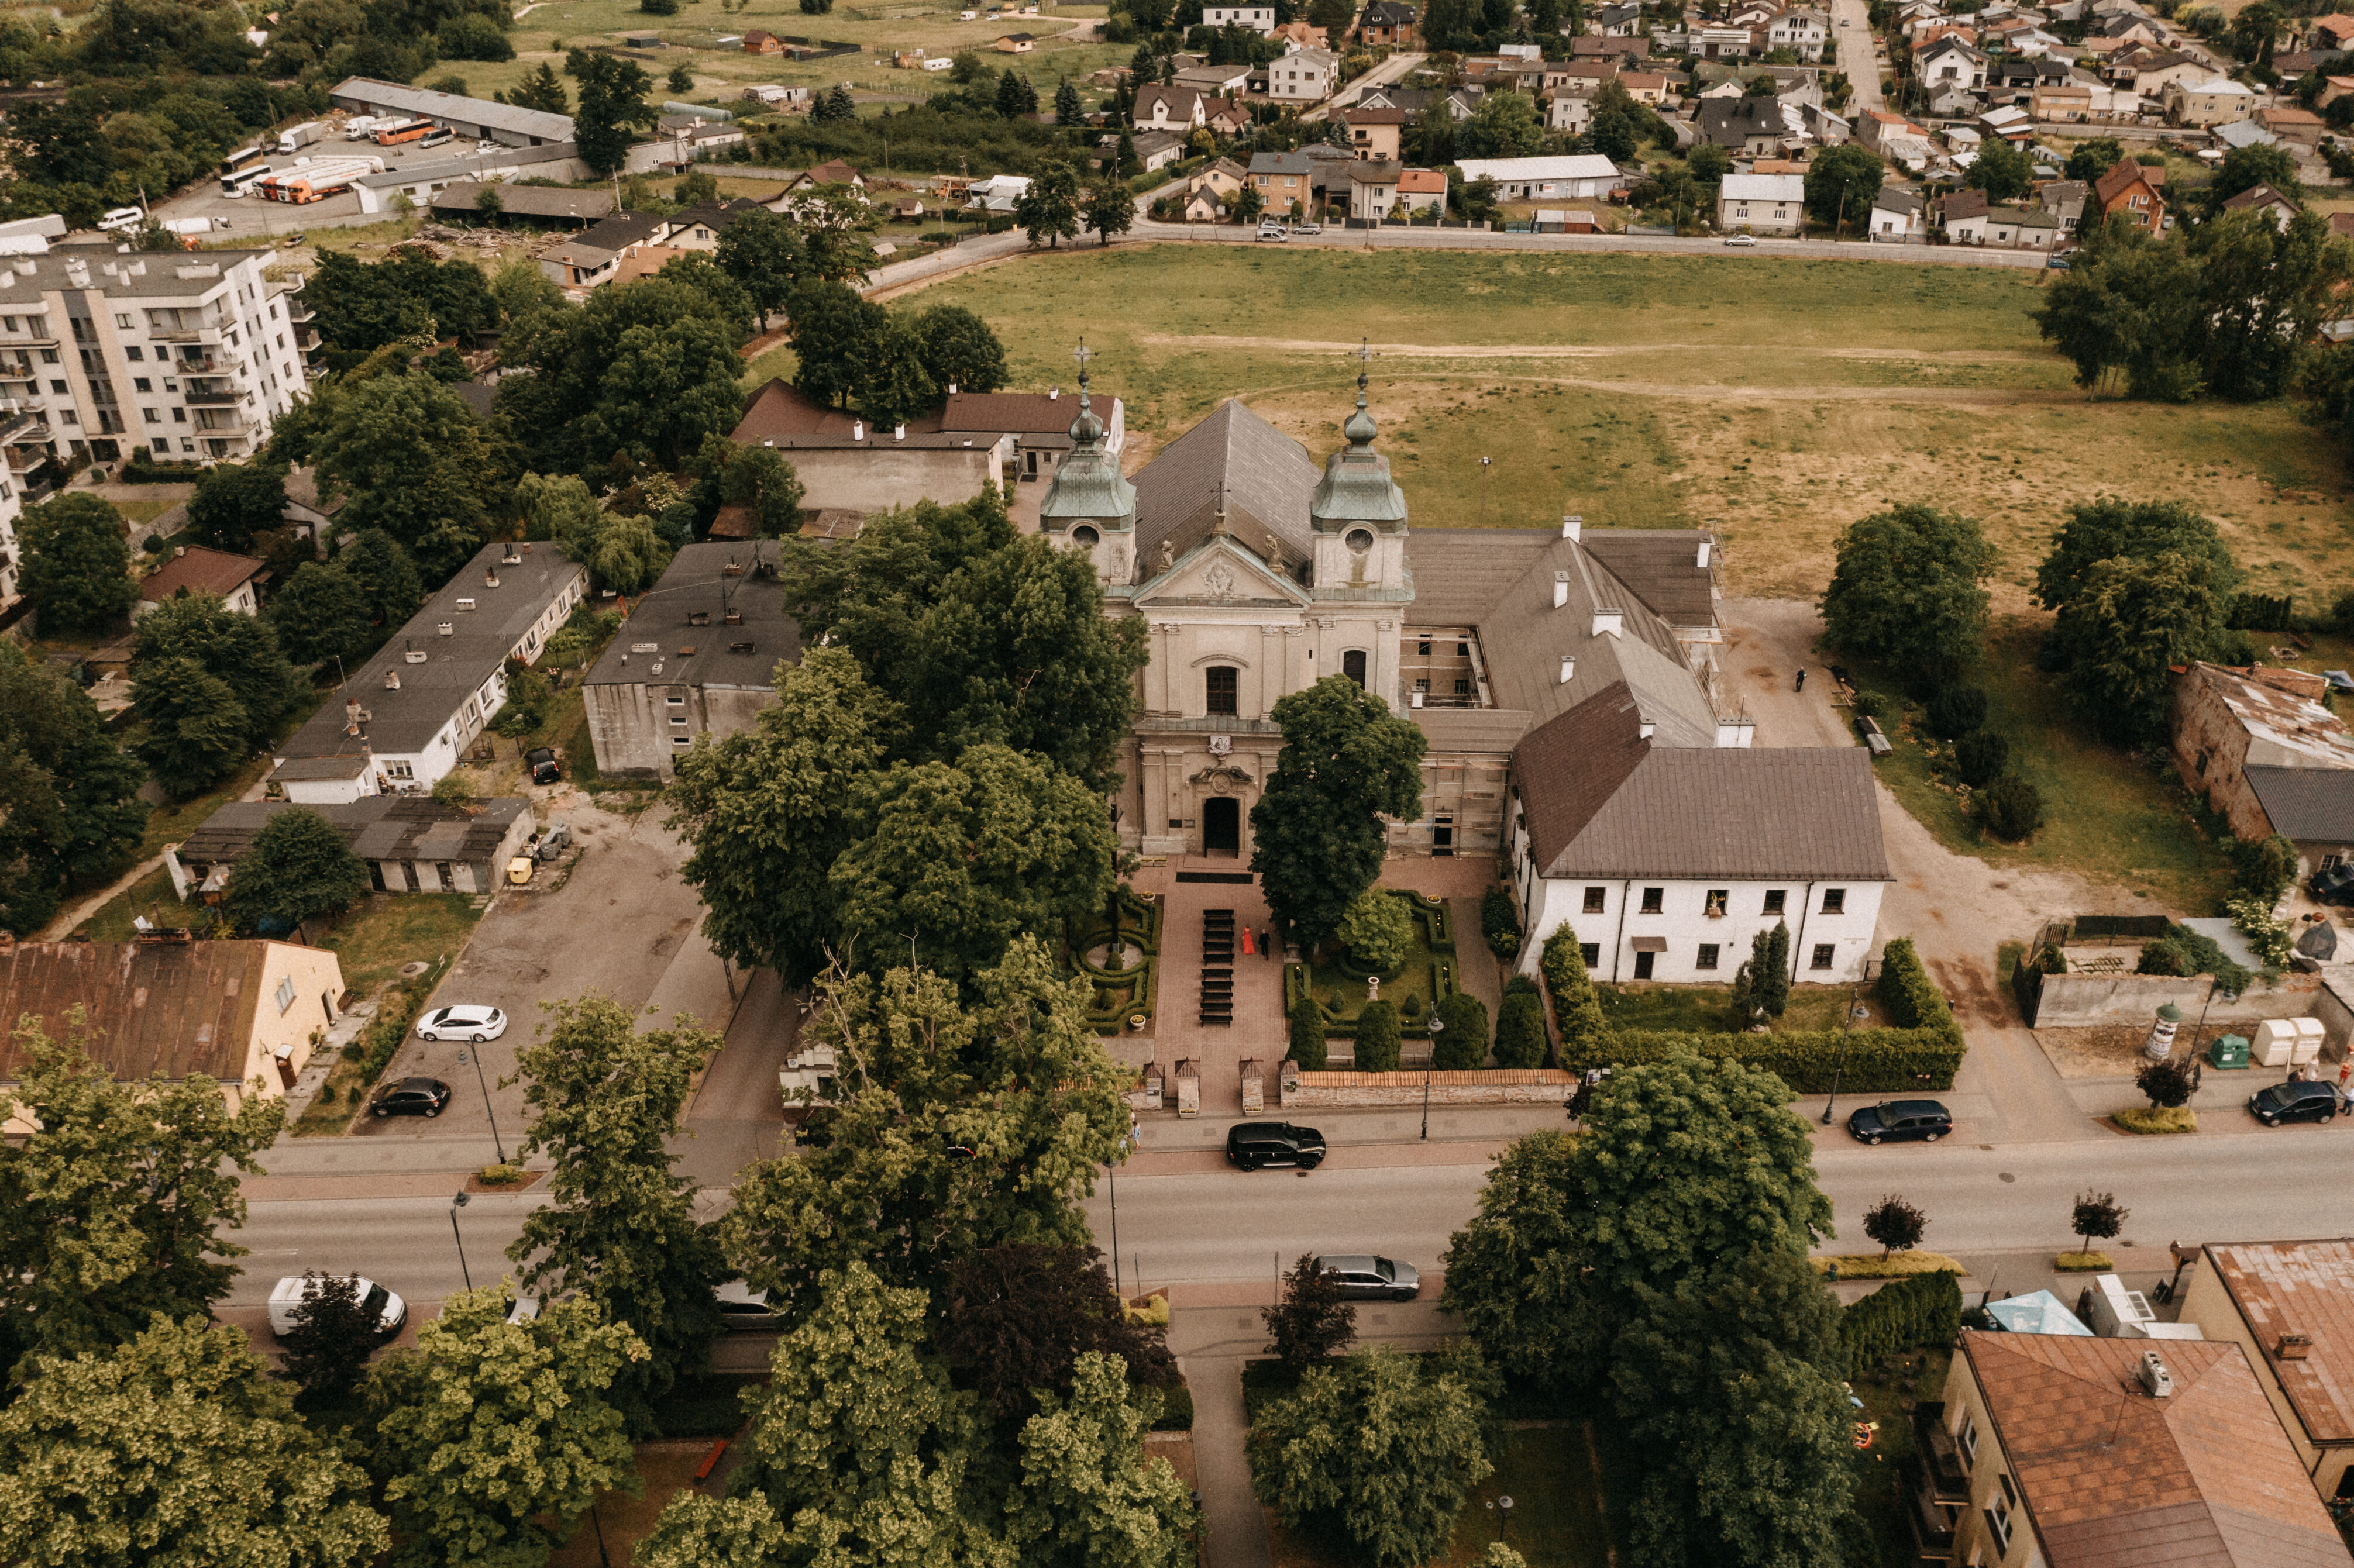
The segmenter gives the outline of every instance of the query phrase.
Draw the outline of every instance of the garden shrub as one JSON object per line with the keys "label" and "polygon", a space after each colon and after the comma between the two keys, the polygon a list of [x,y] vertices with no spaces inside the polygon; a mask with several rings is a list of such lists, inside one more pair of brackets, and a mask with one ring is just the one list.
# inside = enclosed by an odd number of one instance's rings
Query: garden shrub
{"label": "garden shrub", "polygon": [[1962,736],[1956,748],[1956,760],[1962,781],[1975,789],[1983,788],[2003,774],[2009,765],[2010,747],[2007,737],[1994,731],[1978,729]]}
{"label": "garden shrub", "polygon": [[1356,965],[1366,972],[1388,977],[1398,973],[1414,944],[1414,917],[1405,902],[1375,886],[1359,895],[1344,910],[1336,934]]}
{"label": "garden shrub", "polygon": [[1876,694],[1869,692],[1858,692],[1851,702],[1852,710],[1860,718],[1880,719],[1886,713],[1886,705],[1883,699]]}
{"label": "garden shrub", "polygon": [[2242,893],[2268,906],[2275,904],[2296,881],[2300,858],[2293,842],[2276,832],[2263,839],[2234,842],[2231,852],[2236,886]]}
{"label": "garden shrub", "polygon": [[1847,1308],[1840,1316],[1840,1332],[1849,1356],[1850,1376],[1858,1375],[1882,1360],[1923,1347],[1944,1349],[1955,1343],[1961,1327],[1962,1298],[1957,1277],[1948,1271],[1906,1277],[1884,1287]]}
{"label": "garden shrub", "polygon": [[2136,972],[2142,974],[2180,976],[2212,975],[2220,990],[2235,994],[2244,991],[2254,979],[2253,973],[2227,957],[2218,944],[2202,934],[2178,924],[2167,937],[2148,943],[2142,948]]}
{"label": "garden shrub", "polygon": [[1511,959],[1518,953],[1522,939],[1516,907],[1511,897],[1500,887],[1491,887],[1483,895],[1481,906],[1482,934],[1491,951],[1500,959]]}
{"label": "garden shrub", "polygon": [[1389,1072],[1397,1070],[1401,1062],[1402,1036],[1395,1007],[1384,999],[1369,1001],[1358,1016],[1355,1033],[1354,1067],[1359,1072]]}
{"label": "garden shrub", "polygon": [[[1564,923],[1545,940],[1539,968],[1552,1000],[1554,1021],[1560,1033],[1564,1061],[1575,1052],[1588,1052],[1606,1046],[1611,1033],[1585,969],[1577,935],[1574,928]],[[1502,1020],[1499,1019],[1499,1052],[1500,1060]]]}
{"label": "garden shrub", "polygon": [[1999,838],[2014,842],[2026,838],[2041,824],[2043,808],[2041,797],[2036,786],[2015,771],[2002,775],[1978,797],[1980,817],[1987,829]]}
{"label": "garden shrub", "polygon": [[1194,1404],[1189,1387],[1181,1382],[1175,1385],[1157,1390],[1162,1400],[1161,1414],[1152,1422],[1150,1431],[1191,1431],[1194,1419]]}
{"label": "garden shrub", "polygon": [[1447,998],[1437,1010],[1437,1017],[1444,1024],[1434,1050],[1434,1065],[1437,1070],[1460,1071],[1478,1069],[1483,1065],[1490,1044],[1489,1014],[1482,1001],[1459,991]]}
{"label": "garden shrub", "polygon": [[1504,996],[1497,1023],[1494,1052],[1499,1066],[1509,1068],[1532,1068],[1543,1065],[1547,1045],[1542,998],[1531,991],[1520,991]]}
{"label": "garden shrub", "polygon": [[1310,991],[1302,986],[1289,1008],[1289,1044],[1288,1059],[1297,1064],[1304,1073],[1325,1071],[1328,1057],[1327,1033],[1322,1010]]}
{"label": "garden shrub", "polygon": [[1984,726],[1988,709],[1987,694],[1981,687],[1948,685],[1938,690],[1927,704],[1925,714],[1928,727],[1936,735],[1946,739],[1956,739]]}

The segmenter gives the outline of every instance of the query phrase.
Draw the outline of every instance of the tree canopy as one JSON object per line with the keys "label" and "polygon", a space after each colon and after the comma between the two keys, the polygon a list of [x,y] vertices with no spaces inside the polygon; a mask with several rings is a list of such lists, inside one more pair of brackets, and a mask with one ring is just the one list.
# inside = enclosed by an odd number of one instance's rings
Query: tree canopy
{"label": "tree canopy", "polygon": [[222,550],[242,553],[251,550],[257,535],[281,526],[286,501],[283,471],[263,461],[241,464],[224,462],[203,473],[187,505],[188,528],[200,542]]}
{"label": "tree canopy", "polygon": [[2226,656],[2234,639],[2225,627],[2242,574],[2212,522],[2180,503],[2136,503],[2108,498],[2073,507],[2037,574],[2038,601],[2058,612],[2052,641],[2065,668],[2068,690],[2088,718],[2115,738],[2144,739],[2163,731],[2168,698],[2168,667],[2189,661]]}
{"label": "tree canopy", "polygon": [[96,705],[80,687],[14,641],[0,642],[0,929],[30,936],[53,917],[68,885],[96,884],[122,871],[136,858],[150,809],[137,796],[144,772],[103,729]]}
{"label": "tree canopy", "polygon": [[491,501],[500,483],[497,464],[478,420],[458,395],[428,375],[384,374],[333,388],[319,414],[323,422],[312,441],[311,456],[321,478],[351,497],[337,521],[347,528],[381,531],[400,546],[435,583],[443,582],[479,550],[487,537]]}
{"label": "tree canopy", "polygon": [[23,592],[35,603],[42,635],[73,635],[103,630],[117,621],[140,597],[129,573],[130,557],[121,514],[105,501],[86,493],[72,492],[56,496],[24,514],[16,530],[26,554],[18,580]]}
{"label": "tree canopy", "polygon": [[313,917],[337,914],[370,891],[368,865],[347,844],[342,833],[317,811],[295,805],[273,813],[233,866],[225,904],[226,914],[241,930],[281,934]]}
{"label": "tree canopy", "polygon": [[157,605],[136,623],[130,665],[135,705],[144,727],[134,747],[158,780],[175,794],[194,794],[228,776],[253,748],[271,738],[302,698],[302,684],[265,620],[229,609],[217,595],[175,596]]}
{"label": "tree canopy", "polygon": [[1420,764],[1427,745],[1422,731],[1345,675],[1331,675],[1277,701],[1272,715],[1283,732],[1284,747],[1250,817],[1255,843],[1252,863],[1277,920],[1306,945],[1320,943],[1334,933],[1348,906],[1377,879],[1385,851],[1387,817],[1411,821],[1420,813]]}
{"label": "tree canopy", "polygon": [[1827,638],[1837,648],[1885,663],[1914,683],[1942,679],[1978,656],[1986,628],[1989,594],[1981,585],[1993,569],[1995,555],[1977,520],[1922,503],[1904,503],[1852,523],[1840,536],[1834,575],[1820,601]]}

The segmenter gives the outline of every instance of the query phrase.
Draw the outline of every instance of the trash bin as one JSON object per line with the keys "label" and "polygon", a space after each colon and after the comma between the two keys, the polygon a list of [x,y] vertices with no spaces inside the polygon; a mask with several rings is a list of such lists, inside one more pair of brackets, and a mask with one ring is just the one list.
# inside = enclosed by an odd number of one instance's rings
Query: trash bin
{"label": "trash bin", "polygon": [[2209,1064],[2219,1069],[2244,1069],[2250,1065],[2249,1042],[2246,1038],[2234,1034],[2224,1034],[2215,1039],[2209,1052]]}

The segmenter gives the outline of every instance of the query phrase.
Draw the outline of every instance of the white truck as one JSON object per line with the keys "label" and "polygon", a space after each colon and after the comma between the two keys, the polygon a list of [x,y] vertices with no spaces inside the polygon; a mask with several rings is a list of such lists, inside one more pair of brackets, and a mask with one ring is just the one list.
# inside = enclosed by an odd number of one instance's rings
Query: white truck
{"label": "white truck", "polygon": [[344,138],[348,141],[362,141],[372,140],[375,132],[384,122],[374,116],[362,116],[352,117],[344,123]]}
{"label": "white truck", "polygon": [[[304,1301],[316,1292],[327,1277],[310,1273],[303,1276],[281,1277],[273,1289],[268,1302],[268,1319],[272,1334],[282,1337],[295,1328],[295,1314]],[[407,1308],[404,1299],[364,1277],[347,1277],[356,1287],[359,1308],[375,1321],[378,1334],[387,1339],[398,1333],[406,1321]]]}
{"label": "white truck", "polygon": [[322,138],[325,128],[323,122],[312,122],[298,124],[280,133],[278,140],[278,152],[282,155],[292,155],[302,147],[316,142]]}

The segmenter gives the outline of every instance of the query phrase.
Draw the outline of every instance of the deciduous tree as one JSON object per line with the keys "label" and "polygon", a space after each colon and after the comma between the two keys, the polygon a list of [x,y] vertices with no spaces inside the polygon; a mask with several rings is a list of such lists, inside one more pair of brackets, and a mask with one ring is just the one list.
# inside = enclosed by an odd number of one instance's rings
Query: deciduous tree
{"label": "deciduous tree", "polygon": [[1532,99],[1523,93],[1503,92],[1485,95],[1469,121],[1462,123],[1455,140],[1461,157],[1488,159],[1532,156],[1540,151],[1545,132]]}
{"label": "deciduous tree", "polygon": [[378,1344],[379,1324],[377,1315],[363,1309],[356,1276],[324,1276],[313,1269],[303,1277],[310,1282],[305,1297],[291,1311],[292,1325],[280,1339],[284,1351],[280,1375],[296,1384],[306,1397],[336,1404],[349,1397],[359,1383]]}
{"label": "deciduous tree", "polygon": [[1865,1213],[1863,1226],[1866,1236],[1883,1246],[1883,1257],[1897,1250],[1909,1251],[1918,1246],[1925,1232],[1928,1218],[1922,1211],[1898,1196],[1891,1194]]}
{"label": "deciduous tree", "polygon": [[94,703],[81,688],[12,641],[0,643],[0,929],[30,935],[54,916],[66,885],[111,878],[137,857],[149,809],[137,796],[144,772],[102,728]]}
{"label": "deciduous tree", "polygon": [[[1881,157],[1858,143],[1849,143],[1822,150],[1808,165],[1804,184],[1808,213],[1819,222],[1843,226],[1850,219],[1868,224],[1873,200],[1882,186],[1886,168]],[[1723,159],[1726,155],[1711,143],[1702,143]],[[1692,164],[1695,178],[1702,177],[1695,159]]]}
{"label": "deciduous tree", "polygon": [[1284,1277],[1278,1304],[1262,1309],[1261,1317],[1271,1340],[1265,1349],[1296,1375],[1347,1348],[1356,1338],[1355,1308],[1342,1295],[1337,1275],[1322,1270],[1315,1255],[1302,1254]]}
{"label": "deciduous tree", "polygon": [[371,643],[375,628],[367,590],[341,566],[305,561],[271,598],[264,614],[281,649],[295,664],[317,664],[340,656],[353,660]]}
{"label": "deciduous tree", "polygon": [[1103,244],[1108,246],[1113,237],[1129,232],[1135,223],[1135,198],[1124,182],[1115,177],[1107,177],[1090,187],[1087,193],[1084,223],[1086,229],[1097,232]]}
{"label": "deciduous tree", "polygon": [[334,560],[361,589],[364,602],[373,620],[380,626],[393,627],[406,620],[423,603],[423,589],[414,561],[396,540],[380,529],[362,529],[346,543]]}
{"label": "deciduous tree", "polygon": [[116,622],[140,597],[129,574],[129,555],[122,516],[111,505],[91,494],[68,492],[24,513],[17,532],[26,552],[18,581],[24,592],[37,606],[39,628],[44,636],[80,634],[103,630]]}
{"label": "deciduous tree", "polygon": [[1359,965],[1384,977],[1397,972],[1413,946],[1415,918],[1403,899],[1376,885],[1357,895],[1343,912],[1335,935]]}
{"label": "deciduous tree", "polygon": [[1023,1242],[988,1248],[951,1264],[938,1342],[952,1366],[970,1373],[983,1413],[997,1420],[1027,1415],[1039,1408],[1038,1394],[1069,1391],[1075,1364],[1085,1355],[1098,1353],[1112,1357],[1129,1381],[1140,1384],[1172,1383],[1177,1378],[1162,1329],[1130,1320],[1095,1247]]}
{"label": "deciduous tree", "polygon": [[963,393],[982,394],[995,392],[1008,384],[1009,373],[1002,345],[985,322],[963,306],[936,305],[917,313],[912,322],[920,344],[921,362],[930,380],[944,389],[952,385]]}
{"label": "deciduous tree", "polygon": [[313,442],[312,457],[321,477],[351,496],[340,520],[346,527],[381,529],[401,546],[436,582],[445,580],[479,549],[487,535],[486,492],[494,480],[494,467],[473,414],[456,394],[427,376],[382,375],[338,390],[327,423]]}
{"label": "deciduous tree", "polygon": [[239,929],[253,931],[266,927],[279,934],[313,917],[338,913],[369,892],[370,875],[366,863],[352,851],[342,833],[317,811],[295,805],[273,813],[233,866],[224,910]]}
{"label": "deciduous tree", "polygon": [[281,526],[286,502],[284,471],[264,461],[218,464],[200,476],[187,505],[188,528],[200,542],[221,550],[242,553],[252,549],[255,535]]}
{"label": "deciduous tree", "polygon": [[2008,203],[2026,193],[2033,179],[2033,164],[2026,153],[1999,137],[1988,138],[1966,173],[1965,183],[1970,187],[1983,190],[1990,203]]}
{"label": "deciduous tree", "polygon": [[2130,1211],[2118,1204],[2113,1192],[2086,1192],[2076,1198],[2072,1213],[2072,1232],[2080,1240],[2080,1250],[2085,1250],[2093,1240],[2111,1240],[2119,1234],[2126,1221],[2130,1218]]}
{"label": "deciduous tree", "polygon": [[623,57],[575,48],[567,56],[564,71],[578,82],[578,104],[575,116],[575,141],[582,162],[598,176],[608,175],[621,168],[636,132],[652,127],[657,116],[647,101],[654,81],[641,65]]}
{"label": "deciduous tree", "polygon": [[131,671],[135,686],[157,687],[151,668],[159,662],[187,659],[228,686],[239,708],[243,738],[257,744],[270,737],[300,700],[302,683],[265,621],[229,609],[217,596],[207,594],[175,597],[158,605],[140,620],[133,636]]}
{"label": "deciduous tree", "polygon": [[1076,1358],[1067,1393],[1042,1393],[1039,1411],[1023,1425],[1019,1440],[1021,1478],[1007,1498],[1005,1540],[1021,1563],[1044,1568],[1188,1568],[1198,1561],[1198,1510],[1167,1458],[1144,1453],[1143,1437],[1161,1407],[1160,1394],[1130,1388],[1119,1358],[1091,1351]]}
{"label": "deciduous tree", "polygon": [[716,263],[744,289],[766,330],[770,314],[782,312],[807,267],[807,251],[796,226],[787,217],[762,208],[739,215],[719,233],[716,254]]}
{"label": "deciduous tree", "polygon": [[1034,246],[1044,238],[1053,249],[1062,238],[1077,237],[1080,219],[1078,182],[1075,168],[1066,159],[1055,159],[1042,164],[1023,193],[1016,198],[1013,216]]}
{"label": "deciduous tree", "polygon": [[1332,675],[1278,700],[1272,713],[1286,743],[1251,816],[1255,844],[1252,863],[1277,920],[1305,946],[1318,945],[1332,934],[1348,905],[1377,878],[1386,847],[1385,816],[1409,821],[1420,814],[1420,763],[1427,745],[1421,731],[1345,675]]}
{"label": "deciduous tree", "polygon": [[1904,503],[1852,523],[1840,536],[1833,577],[1820,601],[1827,638],[1833,645],[1854,655],[1887,663],[1912,684],[1935,683],[1976,659],[1982,645],[1990,596],[1981,585],[1993,569],[1993,551],[1977,520],[1922,503]]}

